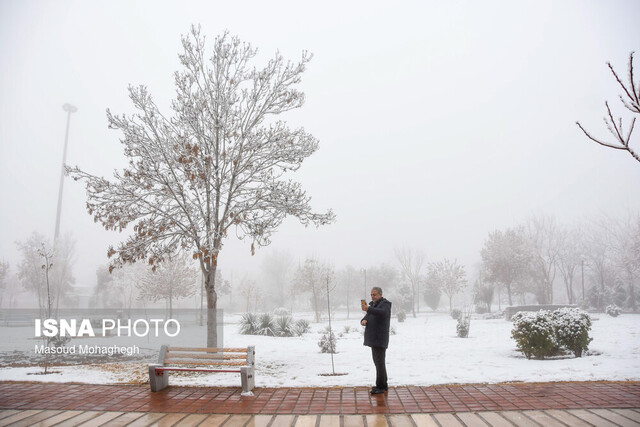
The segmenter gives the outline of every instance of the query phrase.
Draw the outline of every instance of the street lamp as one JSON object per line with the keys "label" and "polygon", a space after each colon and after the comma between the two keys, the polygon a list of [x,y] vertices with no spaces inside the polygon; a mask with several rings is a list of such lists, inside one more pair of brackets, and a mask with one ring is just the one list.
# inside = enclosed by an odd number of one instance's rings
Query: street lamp
{"label": "street lamp", "polygon": [[583,257],[581,260],[581,273],[582,291],[582,303],[585,304],[585,297],[584,278],[584,268],[585,260]]}
{"label": "street lamp", "polygon": [[364,273],[364,297],[366,301],[367,299],[367,293],[366,276],[366,268],[362,268],[360,271]]}
{"label": "street lamp", "polygon": [[77,108],[69,103],[65,103],[62,108],[67,112],[67,120],[65,137],[60,178],[58,199],[57,208],[55,229],[54,238],[54,248],[57,241],[59,234],[59,230],[61,209],[63,189],[64,178],[65,172],[64,166],[66,162],[66,155],[68,143],[68,139],[70,119],[71,113],[77,112]]}

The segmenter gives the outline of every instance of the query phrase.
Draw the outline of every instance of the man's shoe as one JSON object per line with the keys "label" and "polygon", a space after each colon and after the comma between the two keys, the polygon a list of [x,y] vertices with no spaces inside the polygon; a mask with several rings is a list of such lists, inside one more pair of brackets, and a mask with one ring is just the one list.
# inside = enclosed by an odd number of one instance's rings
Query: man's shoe
{"label": "man's shoe", "polygon": [[370,394],[380,394],[385,393],[386,390],[384,389],[379,389],[375,387],[373,387],[370,392]]}

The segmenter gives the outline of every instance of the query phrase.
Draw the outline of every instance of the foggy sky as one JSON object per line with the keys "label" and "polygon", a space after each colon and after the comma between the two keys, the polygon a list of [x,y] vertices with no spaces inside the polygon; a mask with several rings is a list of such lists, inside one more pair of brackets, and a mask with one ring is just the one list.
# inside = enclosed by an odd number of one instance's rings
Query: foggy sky
{"label": "foggy sky", "polygon": [[[173,72],[179,68],[180,35],[199,22],[209,41],[226,30],[259,48],[257,63],[262,64],[278,50],[287,58],[297,61],[304,49],[315,54],[300,85],[308,100],[302,109],[280,116],[294,127],[302,126],[320,140],[320,150],[305,162],[296,177],[311,196],[315,211],[335,210],[337,223],[316,230],[288,220],[273,238],[273,244],[250,257],[249,242],[237,242],[231,233],[221,254],[220,268],[238,275],[258,270],[265,253],[272,250],[289,251],[296,260],[311,256],[342,266],[366,267],[393,260],[393,247],[408,246],[425,251],[428,261],[454,257],[469,268],[480,259],[479,252],[488,233],[523,222],[532,215],[550,214],[562,222],[577,222],[606,213],[613,216],[640,210],[640,164],[625,152],[607,149],[586,140],[575,124],[576,119],[597,136],[609,137],[602,121],[608,99],[615,113],[630,117],[616,98],[620,91],[607,68],[607,60],[626,77],[629,52],[637,49],[636,72],[640,77],[640,1],[423,2],[325,2],[309,5],[294,1],[193,2],[127,1],[44,1],[0,0],[0,259],[10,261],[14,274],[19,260],[15,242],[27,239],[34,230],[53,238],[66,115],[61,106],[68,101],[80,109],[72,116],[67,163],[104,177],[126,164],[117,131],[107,130],[106,107],[116,114],[134,112],[126,91],[129,84],[145,84],[165,114],[174,93]],[[66,178],[60,231],[77,239],[75,273],[78,285],[94,286],[96,267],[106,262],[107,247],[126,236],[104,231],[85,211],[85,186]],[[636,129],[635,148],[640,149],[640,129]]]}

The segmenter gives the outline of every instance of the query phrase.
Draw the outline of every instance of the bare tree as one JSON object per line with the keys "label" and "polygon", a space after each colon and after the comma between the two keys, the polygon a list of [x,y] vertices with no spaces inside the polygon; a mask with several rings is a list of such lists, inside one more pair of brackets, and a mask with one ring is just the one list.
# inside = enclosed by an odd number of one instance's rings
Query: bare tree
{"label": "bare tree", "polygon": [[[634,128],[636,117],[632,117],[628,130],[625,135],[622,117],[614,118],[608,103],[608,101],[605,102],[607,113],[604,119],[607,128],[614,138],[615,142],[611,143],[595,137],[585,130],[579,122],[575,122],[585,135],[591,140],[603,146],[629,152],[636,160],[640,162],[640,154],[630,147],[630,139]],[[636,84],[634,81],[633,68],[633,58],[634,52],[631,52],[629,57],[628,72],[629,83],[628,87],[622,81],[609,62],[607,64],[615,79],[623,90],[623,94],[619,95],[619,99],[625,107],[634,114],[640,114],[640,82]]]}
{"label": "bare tree", "polygon": [[[240,281],[239,290],[240,294],[244,297],[245,301],[245,312],[250,312],[250,307],[251,299],[257,300],[258,288],[256,282],[252,279],[246,276]],[[258,307],[256,306],[256,312]]]}
{"label": "bare tree", "polygon": [[354,267],[350,265],[346,265],[337,275],[337,285],[336,287],[339,292],[338,296],[342,298],[345,303],[347,311],[347,319],[349,319],[351,306],[355,304],[358,300],[351,301],[355,298],[357,298],[359,286],[360,284],[355,282],[355,278],[357,277],[357,273]]}
{"label": "bare tree", "polygon": [[489,234],[488,238],[485,242],[481,254],[482,262],[485,273],[485,280],[490,283],[501,285],[506,288],[508,297],[509,305],[513,304],[512,298],[513,294],[517,292],[517,286],[521,284],[528,268],[530,257],[524,233],[524,229],[520,227],[503,231],[497,230]]}
{"label": "bare tree", "polygon": [[291,255],[287,252],[276,251],[266,255],[261,265],[261,269],[266,283],[265,284],[274,300],[276,307],[284,307],[286,302],[287,292],[286,284],[288,283],[293,261]]}
{"label": "bare tree", "polygon": [[640,214],[634,215],[626,215],[620,218],[615,221],[611,221],[610,231],[612,240],[611,244],[616,268],[616,280],[618,284],[626,287],[625,294],[625,306],[636,312],[637,306],[637,293],[636,284],[640,276]]}
{"label": "bare tree", "polygon": [[608,300],[607,291],[613,287],[615,279],[614,262],[615,256],[610,236],[610,221],[604,217],[598,220],[592,221],[585,235],[585,253],[588,269],[590,273],[592,286],[590,293],[590,304],[599,310],[603,311]]}
{"label": "bare tree", "polygon": [[9,278],[10,264],[3,260],[0,263],[0,308],[2,308],[3,298],[8,288]]}
{"label": "bare tree", "polygon": [[24,289],[36,295],[39,309],[43,309],[47,306],[46,280],[42,268],[42,261],[39,252],[43,245],[46,245],[46,240],[44,236],[34,231],[28,239],[23,242],[15,242],[21,254],[21,259],[18,265],[18,278]]}
{"label": "bare tree", "polygon": [[429,284],[439,286],[442,291],[449,297],[450,312],[452,309],[452,300],[455,295],[461,291],[466,284],[466,274],[464,266],[458,264],[456,260],[452,262],[445,258],[444,261],[434,262],[428,264],[428,269],[427,280]]}
{"label": "bare tree", "polygon": [[547,216],[532,217],[527,224],[526,232],[527,238],[531,251],[531,268],[530,273],[534,282],[537,286],[535,290],[539,304],[553,304],[553,284],[555,279],[559,257],[559,231],[554,218]]}
{"label": "bare tree", "polygon": [[137,298],[155,301],[163,300],[167,301],[169,308],[169,318],[172,318],[173,301],[179,299],[189,297],[195,294],[197,290],[198,273],[189,263],[188,259],[184,256],[177,256],[159,265],[155,271],[148,269],[138,282],[139,293]]}
{"label": "bare tree", "polygon": [[416,304],[417,306],[417,312],[419,312],[419,302],[421,275],[421,271],[425,260],[425,256],[423,252],[417,250],[415,251],[410,248],[406,248],[399,249],[395,249],[395,256],[401,267],[402,274],[407,278],[411,286],[412,292],[412,311],[413,317],[416,317]]}
{"label": "bare tree", "polygon": [[323,298],[326,297],[326,277],[333,276],[333,272],[327,265],[321,264],[315,259],[311,258],[305,260],[304,264],[298,267],[294,274],[293,279],[294,286],[298,289],[310,292],[311,296],[311,303],[315,313],[316,322],[321,322],[321,313],[324,305]]}
{"label": "bare tree", "polygon": [[559,230],[558,242],[559,246],[558,255],[558,265],[565,287],[569,304],[574,304],[577,299],[574,294],[574,279],[583,261],[584,253],[584,245],[582,241],[582,231],[576,228],[571,229],[563,228]]}
{"label": "bare tree", "polygon": [[204,276],[207,301],[207,346],[217,347],[216,316],[212,313],[217,309],[216,271],[224,241],[231,231],[240,239],[250,239],[252,255],[256,246],[269,245],[273,233],[287,216],[297,217],[302,224],[319,226],[334,221],[334,213],[315,214],[311,211],[310,198],[298,183],[290,179],[290,173],[299,169],[303,161],[318,149],[318,141],[302,129],[291,130],[284,122],[268,119],[304,105],[304,94],[295,88],[312,56],[304,52],[299,63],[286,62],[279,53],[261,69],[249,67],[256,53],[252,46],[226,34],[214,39],[213,54],[207,59],[205,55],[205,41],[198,28],[192,27],[191,34],[182,38],[183,53],[179,55],[183,70],[175,73],[176,97],[172,104],[173,118],[161,113],[145,86],[129,87],[130,97],[139,114],[131,116],[117,116],[107,111],[109,127],[123,132],[124,153],[129,159],[129,166],[121,173],[116,172],[112,181],[85,172],[76,167],[66,169],[74,179],[85,181],[88,194],[87,211],[108,230],[122,230],[133,223],[133,235],[115,249],[110,247],[108,256],[116,256],[111,263],[112,268],[144,259],[154,266],[178,251],[190,253],[199,263]]}
{"label": "bare tree", "polygon": [[117,305],[127,312],[127,316],[129,316],[135,300],[138,299],[140,284],[147,271],[145,264],[136,264],[134,265],[126,265],[112,273],[113,279],[110,285],[116,290],[117,298]]}

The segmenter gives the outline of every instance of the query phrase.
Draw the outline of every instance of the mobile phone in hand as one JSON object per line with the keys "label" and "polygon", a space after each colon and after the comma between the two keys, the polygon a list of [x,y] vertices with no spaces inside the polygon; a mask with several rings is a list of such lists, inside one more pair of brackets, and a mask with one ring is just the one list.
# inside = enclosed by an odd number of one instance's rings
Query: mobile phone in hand
{"label": "mobile phone in hand", "polygon": [[366,305],[367,305],[367,303],[365,299],[361,299],[361,304]]}

